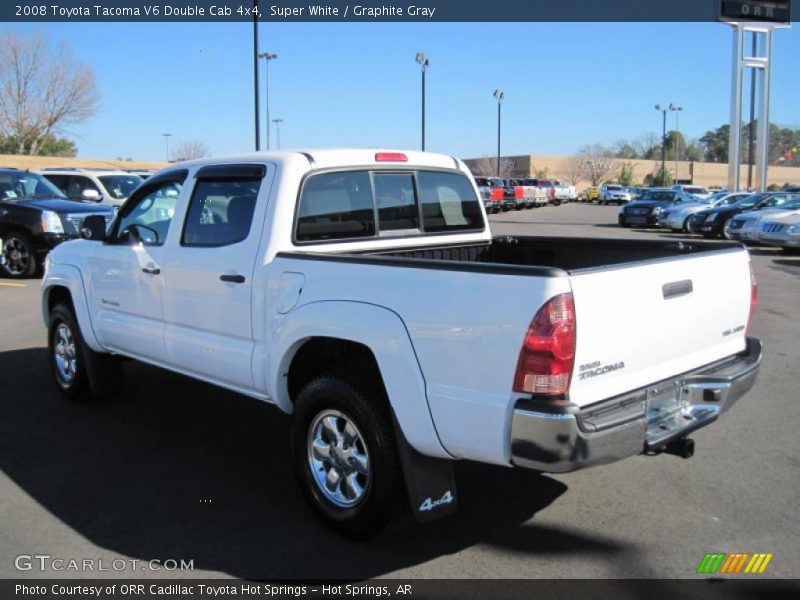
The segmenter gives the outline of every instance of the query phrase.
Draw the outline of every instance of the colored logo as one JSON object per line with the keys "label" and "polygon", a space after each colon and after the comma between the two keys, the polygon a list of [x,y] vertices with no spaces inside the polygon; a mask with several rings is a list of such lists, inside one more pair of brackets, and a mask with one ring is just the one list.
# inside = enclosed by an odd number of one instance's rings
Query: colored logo
{"label": "colored logo", "polygon": [[706,553],[696,571],[699,574],[760,574],[764,573],[773,556],[773,553]]}

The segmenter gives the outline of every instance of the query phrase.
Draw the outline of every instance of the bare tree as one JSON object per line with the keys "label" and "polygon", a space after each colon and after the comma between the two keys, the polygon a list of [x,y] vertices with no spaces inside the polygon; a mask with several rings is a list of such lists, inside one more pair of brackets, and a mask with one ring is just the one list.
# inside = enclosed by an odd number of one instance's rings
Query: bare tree
{"label": "bare tree", "polygon": [[609,173],[618,169],[618,162],[614,159],[610,150],[601,144],[597,143],[581,147],[576,156],[583,168],[583,174],[585,178],[590,180],[593,186],[597,186]]}
{"label": "bare tree", "polygon": [[180,161],[206,157],[210,155],[210,150],[204,143],[198,140],[184,140],[179,143],[172,153],[172,160],[179,162]]}
{"label": "bare tree", "polygon": [[572,185],[576,185],[585,175],[585,170],[582,157],[578,155],[575,155],[564,158],[559,165],[559,176],[567,181]]}
{"label": "bare tree", "polygon": [[[469,167],[474,175],[483,176],[493,176],[497,175],[497,158],[484,156],[480,159],[469,161]],[[499,177],[506,178],[510,176],[514,168],[514,164],[501,157],[500,162],[500,170]]]}
{"label": "bare tree", "polygon": [[660,146],[661,140],[660,136],[656,132],[649,131],[635,139],[632,143],[634,148],[639,156],[647,159],[652,158],[654,151]]}
{"label": "bare tree", "polygon": [[94,72],[90,67],[73,58],[67,46],[62,43],[54,46],[42,35],[23,37],[12,31],[0,35],[0,129],[6,136],[15,138],[19,154],[37,154],[40,145],[44,139],[53,134],[66,132],[68,127],[81,123],[96,113],[99,99]]}

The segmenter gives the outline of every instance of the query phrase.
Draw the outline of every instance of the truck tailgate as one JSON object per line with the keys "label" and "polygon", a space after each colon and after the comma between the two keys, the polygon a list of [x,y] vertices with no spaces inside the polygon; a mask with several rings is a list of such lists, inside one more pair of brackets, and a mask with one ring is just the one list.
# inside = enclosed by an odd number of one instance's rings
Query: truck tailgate
{"label": "truck tailgate", "polygon": [[751,282],[748,253],[743,249],[728,249],[717,252],[644,262],[634,265],[572,271],[570,277],[575,304],[577,336],[575,364],[570,389],[570,400],[581,407],[673,377],[744,350],[751,299]]}

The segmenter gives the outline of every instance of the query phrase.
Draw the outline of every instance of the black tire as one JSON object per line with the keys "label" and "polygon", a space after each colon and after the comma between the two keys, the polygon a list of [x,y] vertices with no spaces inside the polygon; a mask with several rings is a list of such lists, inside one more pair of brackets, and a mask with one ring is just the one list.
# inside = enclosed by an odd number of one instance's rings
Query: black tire
{"label": "black tire", "polygon": [[25,232],[19,231],[13,231],[2,236],[3,240],[3,256],[5,260],[1,262],[0,268],[6,277],[17,279],[26,278],[34,276],[38,269],[38,261],[35,250],[30,238]]}
{"label": "black tire", "polygon": [[718,237],[724,239],[732,240],[732,238],[729,238],[725,233],[728,225],[732,219],[733,218],[729,218],[724,221],[721,226],[720,232]]}
{"label": "black tire", "polygon": [[782,251],[784,254],[795,255],[800,255],[800,248],[796,247],[784,247],[786,246],[782,247]]}
{"label": "black tire", "polygon": [[[95,352],[86,345],[72,307],[66,303],[59,303],[50,311],[50,324],[48,332],[48,356],[54,380],[62,394],[69,399],[87,401],[110,395],[118,391],[122,384],[122,369],[118,358],[108,355]],[[63,344],[68,340],[72,346]]]}
{"label": "black tire", "polygon": [[[290,434],[293,467],[304,496],[314,511],[328,527],[351,539],[367,539],[389,529],[400,520],[408,505],[403,476],[388,402],[379,383],[357,384],[350,371],[345,370],[319,376],[304,387],[297,398]],[[356,501],[353,505],[343,506],[328,497],[312,471],[310,441],[320,419],[325,415],[331,416],[332,411],[342,416],[333,418],[340,425],[349,421],[353,423],[368,457],[368,474],[358,480],[364,495],[351,498],[342,497],[346,501]],[[335,470],[340,478],[342,470],[333,467],[330,462],[316,468],[318,477]],[[336,442],[327,441],[330,455],[334,455],[334,448],[347,449],[345,438],[341,438]],[[345,490],[338,486],[334,490],[344,494]],[[359,442],[354,442],[350,448],[356,448]],[[349,462],[344,468],[353,468]],[[341,453],[337,459],[341,466]]]}

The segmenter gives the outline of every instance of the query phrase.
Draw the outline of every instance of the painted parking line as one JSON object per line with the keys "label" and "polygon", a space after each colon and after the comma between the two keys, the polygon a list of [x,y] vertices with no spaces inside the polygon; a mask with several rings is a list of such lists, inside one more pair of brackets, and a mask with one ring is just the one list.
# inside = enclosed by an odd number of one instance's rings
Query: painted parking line
{"label": "painted parking line", "polygon": [[27,284],[16,283],[12,283],[0,282],[0,286],[15,287],[27,287]]}

